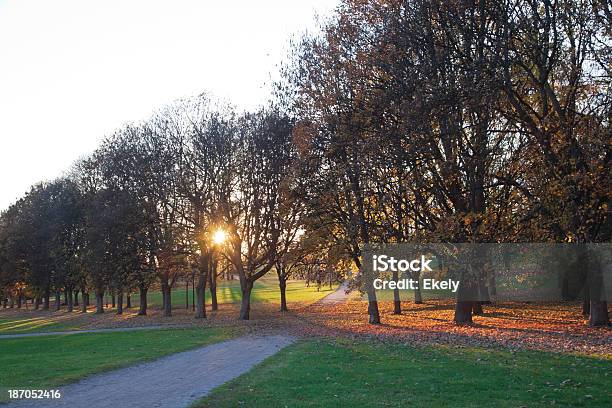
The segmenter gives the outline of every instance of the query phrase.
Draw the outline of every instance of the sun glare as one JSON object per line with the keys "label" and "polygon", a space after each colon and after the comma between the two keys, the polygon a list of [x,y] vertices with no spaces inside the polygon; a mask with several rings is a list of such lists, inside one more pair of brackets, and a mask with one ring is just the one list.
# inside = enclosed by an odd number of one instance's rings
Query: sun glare
{"label": "sun glare", "polygon": [[214,244],[219,245],[223,244],[226,240],[227,239],[227,235],[225,231],[221,229],[215,231],[212,237],[212,240]]}

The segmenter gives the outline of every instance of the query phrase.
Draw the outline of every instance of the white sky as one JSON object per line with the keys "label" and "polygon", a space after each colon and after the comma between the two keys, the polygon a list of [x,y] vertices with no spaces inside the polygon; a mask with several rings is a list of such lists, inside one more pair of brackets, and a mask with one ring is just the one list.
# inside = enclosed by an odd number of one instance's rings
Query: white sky
{"label": "white sky", "polygon": [[290,37],[315,27],[315,14],[325,16],[333,10],[338,0],[243,0],[233,1],[73,0],[0,0],[0,210],[6,208],[35,182],[54,178],[69,168],[74,160],[93,151],[102,138],[125,122],[147,118],[154,110],[178,98],[209,91],[217,97],[226,98],[240,108],[252,108],[268,99],[270,77],[276,75],[278,63],[286,56]]}

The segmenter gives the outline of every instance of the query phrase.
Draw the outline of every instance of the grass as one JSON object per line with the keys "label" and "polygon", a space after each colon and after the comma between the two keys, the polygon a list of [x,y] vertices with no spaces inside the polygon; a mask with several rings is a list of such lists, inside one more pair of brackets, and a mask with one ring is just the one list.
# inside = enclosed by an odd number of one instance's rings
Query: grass
{"label": "grass", "polygon": [[93,333],[10,339],[0,339],[0,401],[8,399],[7,389],[33,389],[50,388],[75,381],[85,376],[154,359],[162,356],[221,341],[229,338],[236,334],[236,330],[210,328],[208,329],[179,329],[102,333]]}
{"label": "grass", "polygon": [[73,330],[77,328],[73,323],[61,321],[54,317],[34,317],[32,318],[22,318],[0,319],[0,334],[13,334],[39,332],[47,332],[69,330]]}
{"label": "grass", "polygon": [[[306,288],[305,281],[291,280],[287,284],[287,302],[313,302],[329,294],[337,288],[337,284],[333,285],[331,290],[327,284],[323,286],[318,292],[315,283]],[[265,302],[280,303],[280,294],[278,285],[278,281],[275,275],[269,274],[255,282],[251,297],[251,301],[255,303],[260,302]],[[230,303],[240,303],[241,295],[240,285],[238,280],[233,281],[219,281],[217,288],[217,296],[219,304]],[[186,298],[185,287],[183,283],[182,287],[175,287],[172,292],[171,298],[173,307],[181,308],[185,308]],[[162,307],[162,295],[160,291],[151,291],[147,296],[148,305],[155,307]],[[137,307],[139,300],[139,295],[135,293],[132,297],[132,305]],[[207,288],[206,295],[206,304],[210,306],[211,298],[209,287]],[[192,298],[192,287],[190,282],[188,294],[189,302],[191,306]]]}
{"label": "grass", "polygon": [[396,344],[383,344],[370,341],[337,340],[304,340],[281,351],[244,375],[214,390],[211,395],[193,405],[199,407],[327,407],[332,406],[429,407],[547,407],[552,405],[562,407],[612,407],[612,361],[584,356],[528,351],[515,352],[472,348],[454,348],[434,346],[420,348]]}
{"label": "grass", "polygon": [[[82,320],[75,321],[71,318],[80,316],[79,308],[75,307],[75,314],[65,314],[61,315],[48,314],[42,317],[13,317],[0,319],[0,337],[4,334],[12,334],[42,332],[74,330],[81,328]],[[287,283],[287,300],[289,304],[293,302],[313,302],[335,291],[339,285],[335,284],[330,290],[329,285],[324,285],[318,292],[315,284],[307,288],[304,281],[292,280]],[[275,275],[271,274],[262,278],[255,283],[251,299],[253,303],[263,302],[280,303],[280,298],[277,279]],[[220,281],[217,289],[219,304],[236,303],[240,301],[241,294],[239,281]],[[172,308],[185,309],[185,288],[174,288],[172,294]],[[147,297],[149,307],[156,308],[162,308],[162,296],[160,291],[151,291]],[[139,295],[135,293],[132,297],[132,311],[136,311],[139,303]],[[206,303],[210,306],[211,299],[209,289],[206,293]],[[189,290],[189,307],[191,310],[192,298],[191,284]],[[0,317],[3,312],[0,308]]]}

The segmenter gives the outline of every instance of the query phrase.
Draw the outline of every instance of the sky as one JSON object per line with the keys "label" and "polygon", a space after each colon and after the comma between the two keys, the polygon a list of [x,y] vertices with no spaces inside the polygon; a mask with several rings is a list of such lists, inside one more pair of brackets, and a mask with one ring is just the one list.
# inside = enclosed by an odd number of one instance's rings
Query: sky
{"label": "sky", "polygon": [[126,122],[146,119],[157,109],[177,99],[206,91],[219,98],[228,100],[240,109],[250,109],[265,102],[270,94],[270,79],[276,76],[279,64],[288,54],[290,37],[316,29],[316,16],[326,16],[332,12],[339,0],[242,0],[198,1],[176,0],[73,0],[0,0],[0,210],[4,209],[27,191],[32,184],[60,176],[76,160],[92,152],[103,138]]}

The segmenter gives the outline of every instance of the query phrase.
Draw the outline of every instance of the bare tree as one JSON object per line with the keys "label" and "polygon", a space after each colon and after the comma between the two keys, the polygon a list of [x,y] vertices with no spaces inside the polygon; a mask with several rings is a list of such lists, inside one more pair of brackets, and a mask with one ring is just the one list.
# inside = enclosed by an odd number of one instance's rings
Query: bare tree
{"label": "bare tree", "polygon": [[286,178],[289,174],[291,161],[291,120],[272,108],[243,116],[239,121],[236,150],[237,157],[233,175],[235,182],[230,189],[223,192],[220,197],[220,212],[229,230],[230,246],[225,252],[235,268],[240,280],[242,296],[240,318],[246,320],[250,318],[250,300],[254,282],[270,271],[278,258],[283,226],[279,218],[281,203],[281,189]]}

